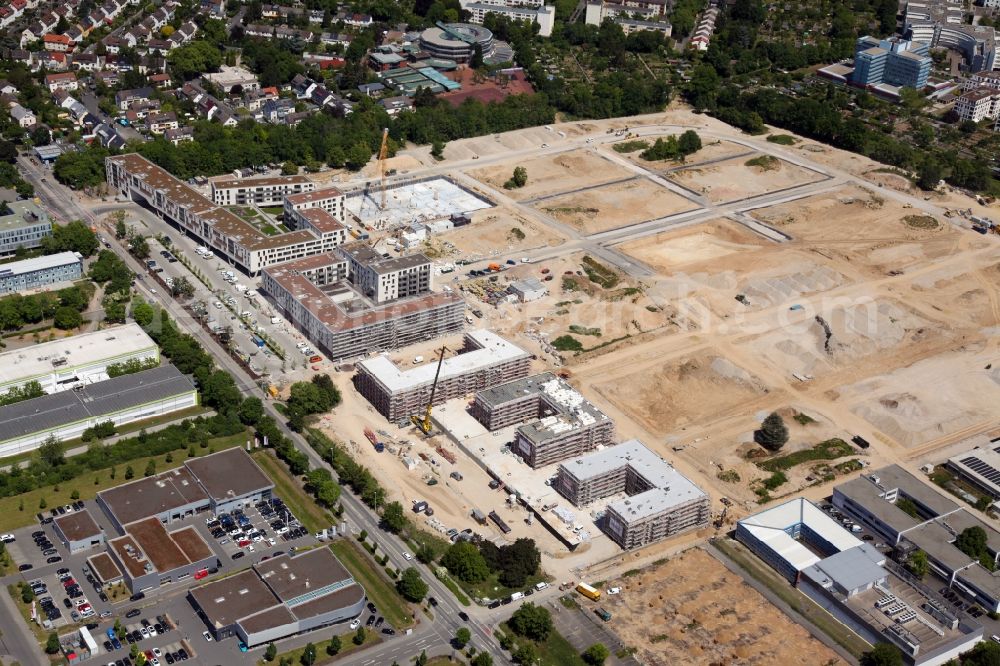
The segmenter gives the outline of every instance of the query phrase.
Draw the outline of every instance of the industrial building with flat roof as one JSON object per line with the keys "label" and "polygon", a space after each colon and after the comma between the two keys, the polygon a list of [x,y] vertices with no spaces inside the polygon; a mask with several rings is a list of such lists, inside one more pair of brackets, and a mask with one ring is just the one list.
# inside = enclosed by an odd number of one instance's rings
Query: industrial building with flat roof
{"label": "industrial building with flat roof", "polygon": [[159,348],[137,323],[123,325],[69,337],[0,353],[0,393],[4,393],[33,381],[37,381],[46,393],[52,393],[108,379],[107,369],[110,365],[133,361],[159,360]]}
{"label": "industrial building with flat roof", "polygon": [[518,428],[511,448],[513,452],[523,457],[531,467],[537,468],[589,452],[600,446],[608,446],[614,442],[614,422],[562,379],[550,373],[542,373],[477,392],[472,409],[473,416],[490,431],[495,431],[517,423],[531,421]]}
{"label": "industrial building with flat roof", "polygon": [[56,517],[53,525],[57,536],[71,554],[104,544],[105,540],[104,533],[102,529],[93,518],[88,509],[84,509]]}
{"label": "industrial building with flat roof", "polygon": [[63,252],[56,254],[44,256],[3,264],[0,268],[0,294],[15,292],[23,292],[62,283],[66,283],[81,279],[83,275],[82,255],[75,252]]}
{"label": "industrial building with flat roof", "polygon": [[191,590],[188,595],[189,601],[217,640],[236,635],[250,648],[357,617],[365,609],[366,593],[328,548],[320,547],[291,556],[283,554],[255,565],[251,569]]}
{"label": "industrial building with flat roof", "polygon": [[211,182],[211,198],[214,203],[222,206],[247,205],[270,206],[283,205],[285,197],[314,191],[316,187],[315,183],[305,176],[279,176],[255,178],[224,178]]}
{"label": "industrial building with flat roof", "polygon": [[[973,558],[957,548],[955,542],[961,533],[971,527],[980,527],[987,534],[986,551],[994,566],[1000,559],[1000,532],[897,465],[890,465],[834,487],[833,503],[884,538],[895,550],[897,559],[904,561],[913,551],[920,550],[926,553],[930,569],[954,589],[989,611],[1000,612],[1000,575],[984,567],[977,558]],[[906,500],[906,505],[900,506],[900,500]]]}
{"label": "industrial building with flat roof", "polygon": [[531,354],[489,330],[479,329],[465,334],[463,347],[458,355],[444,359],[441,363],[439,375],[437,359],[413,369],[402,369],[384,355],[359,361],[354,379],[355,388],[388,420],[395,422],[422,411],[430,398],[431,389],[437,375],[438,380],[434,396],[434,405],[506,382],[526,376],[530,370]]}
{"label": "industrial building with flat roof", "polygon": [[198,572],[218,565],[218,557],[193,526],[187,526],[169,532],[160,520],[153,516],[127,524],[124,535],[108,540],[108,552],[123,575],[125,583],[133,593],[149,590],[188,578]]}
{"label": "industrial building with flat roof", "polygon": [[[460,331],[464,324],[464,301],[453,292],[432,292],[428,283],[426,291],[378,304],[365,296],[350,282],[349,262],[341,256],[332,253],[319,255],[266,268],[263,272],[262,289],[277,310],[327,356],[336,360],[363,356],[369,352],[390,350]],[[397,291],[403,288],[397,280]]]}
{"label": "industrial building with flat roof", "polygon": [[221,452],[186,461],[182,467],[99,492],[96,500],[118,530],[124,530],[129,523],[151,517],[167,524],[202,511],[210,510],[217,514],[239,506],[245,506],[271,496],[274,484],[242,447],[235,447]]}
{"label": "industrial building with flat roof", "polygon": [[33,200],[7,202],[7,214],[0,213],[0,255],[8,255],[16,252],[19,248],[32,249],[40,247],[42,239],[52,234],[52,223],[47,213]]}
{"label": "industrial building with flat roof", "polygon": [[995,500],[1000,499],[1000,438],[991,440],[985,436],[979,436],[974,443],[974,448],[948,459],[946,466],[967,481],[987,494]]}
{"label": "industrial building with flat roof", "polygon": [[939,600],[922,587],[911,584],[901,568],[871,545],[858,539],[819,508],[804,498],[796,498],[738,521],[736,531],[737,539],[843,624],[869,643],[887,642],[897,646],[913,666],[939,666],[973,647],[983,637],[983,628],[969,621],[960,620]]}
{"label": "industrial building with flat roof", "polygon": [[639,548],[688,530],[706,526],[710,518],[709,496],[685,476],[637,440],[633,439],[597,452],[564,462],[559,467],[555,488],[575,505],[581,507],[604,498],[624,493],[629,497],[608,503],[601,528],[624,549]]}
{"label": "industrial building with flat roof", "polygon": [[85,430],[100,423],[111,421],[117,426],[193,407],[198,404],[198,393],[190,378],[182,374],[172,364],[80,387],[75,390],[60,392],[0,407],[0,456],[7,456],[35,449],[50,436],[62,441],[80,437]]}
{"label": "industrial building with flat roof", "polygon": [[186,184],[137,153],[108,156],[105,161],[107,181],[111,189],[132,200],[146,205],[163,218],[192,235],[250,275],[257,275],[264,267],[332,251],[343,242],[344,236],[338,229],[332,229],[327,233],[318,233],[306,228],[271,236],[228,210],[211,201]]}

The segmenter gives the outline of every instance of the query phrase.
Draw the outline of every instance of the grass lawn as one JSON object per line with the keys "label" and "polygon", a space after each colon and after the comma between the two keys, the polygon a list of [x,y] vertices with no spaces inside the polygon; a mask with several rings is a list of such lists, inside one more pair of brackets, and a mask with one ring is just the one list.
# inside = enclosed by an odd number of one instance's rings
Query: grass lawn
{"label": "grass lawn", "polygon": [[[533,642],[536,648],[541,666],[587,666],[572,645],[553,628],[545,642]],[[505,633],[513,637],[517,643],[522,643],[528,640],[520,637],[504,622],[502,626]]]}
{"label": "grass lawn", "polygon": [[413,624],[410,605],[397,592],[394,585],[387,577],[379,566],[361,548],[350,536],[334,540],[329,547],[354,577],[364,588],[370,601],[375,604],[379,611],[394,628],[399,629],[407,627]]}
{"label": "grass lawn", "polygon": [[537,574],[528,578],[523,586],[516,588],[509,588],[504,586],[497,581],[498,574],[494,573],[491,577],[481,583],[473,584],[460,583],[467,593],[475,598],[481,598],[498,599],[507,597],[514,592],[524,590],[535,585],[536,583],[549,580],[544,574]]}
{"label": "grass lawn", "polygon": [[789,606],[857,658],[872,647],[869,644],[850,630],[817,604],[793,587],[739,543],[727,538],[721,538],[710,542],[752,577],[764,585]]}
{"label": "grass lawn", "polygon": [[773,472],[786,470],[805,462],[814,461],[831,460],[850,455],[854,452],[851,446],[841,439],[835,438],[817,444],[811,448],[777,457],[758,463],[762,469]]}
{"label": "grass lawn", "polygon": [[[173,462],[166,463],[167,454],[140,458],[129,462],[114,465],[117,474],[113,480],[110,476],[111,467],[100,470],[86,472],[79,477],[53,486],[44,487],[15,496],[0,499],[0,531],[7,532],[35,523],[35,514],[40,511],[48,511],[40,508],[40,500],[44,498],[48,508],[72,503],[71,495],[74,490],[79,490],[81,500],[93,499],[97,492],[126,483],[125,468],[131,466],[136,477],[140,479],[150,459],[155,461],[156,471],[159,472],[178,467],[188,458],[186,448],[172,452]],[[217,452],[225,449],[243,445],[248,437],[244,432],[230,436],[209,440],[209,446],[205,449],[196,446],[199,455],[205,455],[212,447]],[[20,508],[23,500],[23,510]]]}
{"label": "grass lawn", "polygon": [[445,572],[439,574],[436,570],[435,572],[436,576],[453,594],[462,605],[467,607],[470,606],[470,601],[461,589],[458,583]]}
{"label": "grass lawn", "polygon": [[269,450],[260,449],[253,453],[253,457],[275,484],[276,493],[286,504],[300,521],[312,534],[328,528],[335,522],[333,516],[317,505],[305,492],[300,481],[292,477],[283,463],[276,458]]}
{"label": "grass lawn", "polygon": [[[314,643],[317,653],[316,661],[313,666],[321,666],[335,661],[347,654],[362,649],[367,646],[381,642],[380,635],[365,628],[365,642],[360,646],[352,642],[357,632],[351,631],[337,635],[341,638],[341,650],[335,655],[327,655],[326,648],[329,642],[329,638]],[[305,646],[297,649],[281,653],[271,662],[260,659],[257,663],[261,666],[266,666],[270,664],[279,664],[282,659],[288,659],[291,664],[298,666]]]}
{"label": "grass lawn", "polygon": [[283,212],[283,207],[279,206],[270,206],[272,207],[261,206],[259,209],[270,215],[275,216],[281,215]]}

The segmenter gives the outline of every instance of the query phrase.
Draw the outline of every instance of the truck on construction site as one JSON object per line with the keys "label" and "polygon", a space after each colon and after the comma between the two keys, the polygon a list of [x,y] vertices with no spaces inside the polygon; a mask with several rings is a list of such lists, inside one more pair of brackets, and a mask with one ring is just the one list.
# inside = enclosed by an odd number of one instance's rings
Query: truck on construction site
{"label": "truck on construction site", "polygon": [[413,511],[416,513],[421,513],[428,509],[428,503],[425,501],[416,501],[413,505]]}
{"label": "truck on construction site", "polygon": [[576,587],[576,591],[582,595],[594,601],[600,600],[601,596],[601,591],[583,582],[580,582]]}
{"label": "truck on construction site", "polygon": [[489,512],[489,517],[497,526],[504,534],[510,533],[511,529],[499,515],[494,511]]}

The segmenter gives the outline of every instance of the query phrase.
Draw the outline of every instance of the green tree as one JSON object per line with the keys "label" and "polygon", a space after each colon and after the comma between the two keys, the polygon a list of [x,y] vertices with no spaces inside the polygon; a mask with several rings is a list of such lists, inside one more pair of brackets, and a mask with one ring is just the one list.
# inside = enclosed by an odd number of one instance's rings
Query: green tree
{"label": "green tree", "polygon": [[277,646],[272,642],[268,642],[264,655],[264,660],[268,662],[272,662],[276,658],[277,654]]}
{"label": "green tree", "polygon": [[152,476],[156,474],[156,469],[155,460],[150,459],[144,471],[144,476],[148,477]]}
{"label": "green tree", "polygon": [[789,436],[787,428],[781,416],[777,412],[773,412],[765,418],[760,429],[755,432],[755,440],[762,446],[770,451],[775,452],[781,449],[788,440]]}
{"label": "green tree", "polygon": [[422,650],[421,654],[415,659],[415,666],[426,666],[429,660],[425,650]]}
{"label": "green tree", "polygon": [[922,550],[915,550],[909,557],[906,563],[908,570],[914,575],[921,578],[927,574],[929,570],[929,564],[927,554]]}
{"label": "green tree", "polygon": [[386,505],[381,518],[381,527],[390,533],[397,534],[403,530],[407,524],[407,519],[402,504],[397,501],[393,501]]}
{"label": "green tree", "polygon": [[551,616],[547,609],[529,602],[522,605],[518,610],[514,612],[509,621],[509,626],[518,635],[531,640],[542,642],[546,640],[551,632],[553,627]]}
{"label": "green tree", "polygon": [[238,411],[238,415],[241,422],[251,426],[256,425],[264,414],[262,403],[260,399],[255,397],[247,397],[240,405]]}
{"label": "green tree", "polygon": [[877,643],[873,648],[862,655],[860,662],[862,666],[902,666],[903,662],[902,654],[897,647],[889,643]]}
{"label": "green tree", "polygon": [[315,663],[317,656],[317,651],[315,645],[309,641],[306,645],[300,658],[300,663],[304,666],[311,666]]}
{"label": "green tree", "polygon": [[987,535],[981,526],[973,526],[965,529],[958,535],[954,543],[955,547],[967,555],[978,560],[983,554],[988,554],[987,545]]}
{"label": "green tree", "polygon": [[342,648],[342,644],[341,640],[338,635],[333,635],[330,640],[326,648],[327,654],[332,656],[338,654]]}
{"label": "green tree", "polygon": [[78,220],[62,225],[53,225],[51,234],[42,240],[42,249],[47,254],[69,251],[78,252],[86,257],[90,257],[97,251],[99,244],[95,233],[83,221]]}
{"label": "green tree", "polygon": [[299,172],[299,167],[294,162],[290,161],[286,161],[282,166],[281,170],[283,175],[297,175]]}
{"label": "green tree", "polygon": [[445,142],[438,140],[434,140],[432,143],[431,156],[437,160],[444,160],[443,152],[445,148]]}
{"label": "green tree", "polygon": [[124,478],[127,480],[134,478],[134,473],[133,468],[129,465],[127,465],[124,474]]}
{"label": "green tree", "polygon": [[940,164],[932,157],[923,161],[918,170],[918,176],[917,183],[920,188],[926,191],[932,191],[936,189],[944,176],[944,171]]}
{"label": "green tree", "polygon": [[595,643],[585,650],[581,655],[582,660],[591,666],[602,666],[610,654],[608,649],[603,643]]}
{"label": "green tree", "polygon": [[115,623],[113,627],[113,631],[118,638],[124,638],[125,634],[125,629],[121,622],[120,618],[116,618]]}
{"label": "green tree", "polygon": [[136,258],[140,260],[144,260],[148,258],[150,254],[149,246],[147,241],[142,235],[134,235],[129,238],[128,248],[129,246],[129,252]]}
{"label": "green tree", "polygon": [[681,154],[686,156],[694,153],[702,148],[702,142],[698,134],[693,130],[687,130],[678,137],[678,148]]}
{"label": "green tree", "polygon": [[51,434],[37,449],[37,453],[40,461],[50,468],[57,467],[65,463],[65,453],[63,444]]}
{"label": "green tree", "polygon": [[477,583],[487,579],[490,575],[490,569],[478,548],[473,544],[467,541],[459,540],[448,548],[441,560],[441,564],[446,567],[451,574],[466,583]]}
{"label": "green tree", "polygon": [[142,299],[137,297],[133,302],[132,307],[132,317],[140,326],[145,327],[152,323],[155,312],[151,305],[147,303]]}
{"label": "green tree", "polygon": [[420,602],[426,595],[428,591],[428,585],[421,577],[417,569],[413,567],[408,567],[402,574],[396,585],[398,592],[407,600],[413,602]]}
{"label": "green tree", "polygon": [[504,185],[504,189],[517,189],[522,187],[527,183],[528,177],[526,168],[522,166],[519,166],[514,168],[512,176]]}
{"label": "green tree", "polygon": [[61,649],[59,638],[57,633],[53,632],[48,635],[46,642],[45,649],[46,653],[51,655],[58,654]]}
{"label": "green tree", "polygon": [[357,629],[352,641],[354,644],[360,646],[365,642],[366,636],[365,626],[359,626]]}
{"label": "green tree", "polygon": [[170,51],[167,61],[173,75],[179,79],[188,80],[207,72],[217,71],[222,63],[222,55],[218,48],[203,40],[195,40],[186,45]]}
{"label": "green tree", "polygon": [[[996,666],[1000,665],[1000,644],[990,640],[979,642],[969,651],[960,655],[960,659],[962,666]],[[892,662],[890,666],[895,666],[896,662]],[[873,666],[882,666],[880,663]],[[868,666],[866,663],[862,666]]]}
{"label": "green tree", "polygon": [[472,637],[471,632],[467,627],[461,627],[455,632],[454,643],[457,649],[462,649],[470,642]]}
{"label": "green tree", "polygon": [[27,604],[32,602],[36,598],[31,588],[25,584],[22,584],[21,589],[21,598],[23,603]]}
{"label": "green tree", "polygon": [[493,660],[491,655],[487,652],[479,652],[471,661],[469,666],[493,666]]}
{"label": "green tree", "polygon": [[537,650],[532,642],[524,642],[513,651],[511,656],[515,663],[522,664],[533,664],[537,662],[538,658]]}
{"label": "green tree", "polygon": [[418,561],[425,564],[429,564],[434,561],[436,554],[435,549],[429,544],[423,543],[419,545],[414,554]]}
{"label": "green tree", "polygon": [[77,328],[82,324],[83,320],[82,315],[75,308],[63,306],[58,308],[55,313],[53,320],[54,326],[61,330],[69,330]]}

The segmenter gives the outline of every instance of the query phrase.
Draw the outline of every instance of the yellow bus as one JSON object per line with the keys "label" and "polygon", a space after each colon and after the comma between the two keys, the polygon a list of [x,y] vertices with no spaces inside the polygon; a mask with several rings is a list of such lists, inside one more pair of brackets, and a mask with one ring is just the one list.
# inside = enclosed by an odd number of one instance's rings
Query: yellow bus
{"label": "yellow bus", "polygon": [[576,590],[578,592],[582,595],[594,601],[598,601],[602,595],[599,590],[585,583],[582,582],[577,585]]}

